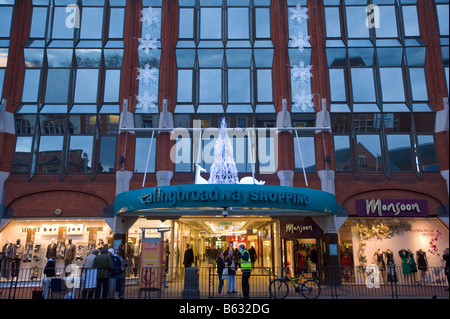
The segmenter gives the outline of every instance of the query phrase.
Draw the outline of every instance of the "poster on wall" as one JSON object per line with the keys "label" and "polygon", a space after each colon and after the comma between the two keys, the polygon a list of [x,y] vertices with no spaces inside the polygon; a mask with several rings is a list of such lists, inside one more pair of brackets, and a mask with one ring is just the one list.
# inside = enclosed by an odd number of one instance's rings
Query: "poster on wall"
{"label": "poster on wall", "polygon": [[140,282],[140,288],[147,290],[160,290],[162,282],[163,261],[164,231],[157,230],[159,235],[157,238],[155,232],[151,232],[150,238],[146,237],[149,233],[144,230],[141,246],[141,252],[140,263],[141,267]]}

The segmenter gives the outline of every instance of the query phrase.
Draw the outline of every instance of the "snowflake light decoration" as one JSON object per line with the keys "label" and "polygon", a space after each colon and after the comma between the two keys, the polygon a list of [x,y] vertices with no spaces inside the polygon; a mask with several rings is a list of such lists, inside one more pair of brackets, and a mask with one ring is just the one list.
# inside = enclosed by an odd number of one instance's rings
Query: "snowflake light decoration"
{"label": "snowflake light decoration", "polygon": [[141,11],[142,16],[141,21],[145,23],[150,26],[153,22],[157,23],[159,22],[158,13],[158,12],[151,7],[148,7]]}
{"label": "snowflake light decoration", "polygon": [[150,96],[148,92],[146,91],[145,91],[143,96],[139,95],[138,97],[137,95],[138,104],[137,102],[136,108],[138,108],[142,109],[144,113],[148,113],[151,109],[156,109],[158,108],[156,104],[156,96],[152,95]]}
{"label": "snowflake light decoration", "polygon": [[302,90],[301,94],[295,94],[294,97],[294,103],[296,107],[301,109],[304,113],[305,112],[309,109],[307,108],[314,108],[314,104],[312,100],[314,95],[306,93],[306,91],[304,90]]}
{"label": "snowflake light decoration", "polygon": [[158,39],[155,39],[151,38],[150,34],[145,34],[147,35],[143,38],[139,38],[139,45],[138,50],[143,50],[148,55],[151,50],[156,50],[157,48],[157,44],[156,46],[157,40]]}
{"label": "snowflake light decoration", "polygon": [[304,61],[300,61],[300,62],[299,66],[294,66],[292,69],[292,76],[297,79],[298,78],[302,81],[306,81],[310,79],[312,76],[311,70],[312,66],[310,65],[309,65],[305,67],[305,65]]}
{"label": "snowflake light decoration", "polygon": [[311,47],[311,45],[309,41],[310,40],[310,36],[308,35],[303,35],[302,31],[301,33],[300,31],[297,36],[292,36],[292,46],[298,48],[300,52],[303,52],[304,48],[307,47]]}
{"label": "snowflake light decoration", "polygon": [[297,4],[296,8],[290,8],[289,10],[292,14],[290,18],[291,19],[295,20],[299,23],[303,23],[302,22],[307,20],[309,17],[307,13],[308,12],[308,8],[304,8],[299,5],[301,4]]}
{"label": "snowflake light decoration", "polygon": [[139,80],[143,80],[145,84],[149,84],[149,80],[156,81],[157,81],[158,69],[156,68],[150,68],[150,64],[146,64],[144,68],[139,68],[139,74],[137,78]]}

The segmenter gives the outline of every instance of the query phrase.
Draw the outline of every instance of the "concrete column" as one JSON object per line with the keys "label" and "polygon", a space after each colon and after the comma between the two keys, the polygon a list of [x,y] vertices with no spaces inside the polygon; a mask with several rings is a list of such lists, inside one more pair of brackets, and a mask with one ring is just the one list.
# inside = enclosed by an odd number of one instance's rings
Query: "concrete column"
{"label": "concrete column", "polygon": [[173,172],[171,171],[158,171],[156,172],[157,186],[170,186],[171,182],[171,178],[173,177]]}
{"label": "concrete column", "polygon": [[277,174],[280,181],[280,186],[293,186],[294,172],[293,170],[285,170],[281,171],[278,171]]}

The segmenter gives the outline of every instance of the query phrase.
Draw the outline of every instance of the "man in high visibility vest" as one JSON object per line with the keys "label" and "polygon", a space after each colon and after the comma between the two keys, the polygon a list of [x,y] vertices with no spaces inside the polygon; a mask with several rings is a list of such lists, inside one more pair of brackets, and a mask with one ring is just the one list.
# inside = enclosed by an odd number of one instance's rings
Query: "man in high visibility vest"
{"label": "man in high visibility vest", "polygon": [[249,279],[251,274],[252,268],[250,254],[247,249],[246,249],[244,244],[240,244],[239,249],[240,267],[242,271],[242,285],[243,297],[247,299],[249,298]]}

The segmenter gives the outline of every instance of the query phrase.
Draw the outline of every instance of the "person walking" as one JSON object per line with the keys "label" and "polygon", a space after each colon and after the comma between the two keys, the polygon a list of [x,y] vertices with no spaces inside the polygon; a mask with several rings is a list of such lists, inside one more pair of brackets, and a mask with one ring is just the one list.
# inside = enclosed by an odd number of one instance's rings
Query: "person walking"
{"label": "person walking", "polygon": [[225,268],[225,264],[224,255],[222,251],[220,251],[217,260],[217,271],[219,278],[219,283],[218,294],[219,296],[223,296],[223,295],[222,291],[224,282],[223,277],[223,272]]}
{"label": "person walking", "polygon": [[233,249],[230,249],[226,258],[225,257],[225,262],[228,268],[228,293],[236,293],[235,281],[236,269],[237,263],[235,259]]}
{"label": "person walking", "polygon": [[95,293],[95,299],[99,299],[101,295],[103,299],[107,299],[108,295],[109,281],[110,273],[113,267],[112,257],[108,254],[108,250],[106,246],[103,246],[100,250],[100,255],[96,256],[93,263],[93,267],[97,269],[97,283]]}
{"label": "person walking", "polygon": [[101,252],[97,249],[93,249],[91,255],[87,256],[83,264],[82,268],[83,280],[83,284],[82,299],[92,299],[96,287],[97,279],[97,270],[93,266],[95,257]]}
{"label": "person walking", "polygon": [[124,273],[125,267],[125,263],[120,253],[119,249],[115,251],[113,249],[109,249],[108,251],[112,258],[113,265],[110,278],[109,297],[114,300],[114,292],[118,292],[118,299],[124,299],[123,290]]}
{"label": "person walking", "polygon": [[256,248],[255,250],[254,246],[251,246],[251,248],[249,250],[252,266],[253,269],[255,262],[257,258]]}
{"label": "person walking", "polygon": [[186,244],[186,250],[184,256],[183,265],[186,267],[191,267],[192,263],[194,262],[194,258],[193,251],[189,244]]}
{"label": "person walking", "polygon": [[249,293],[250,289],[249,285],[249,281],[252,269],[252,265],[250,255],[244,244],[240,244],[239,247],[239,251],[240,267],[242,271],[242,286],[243,296],[244,300],[249,298]]}

